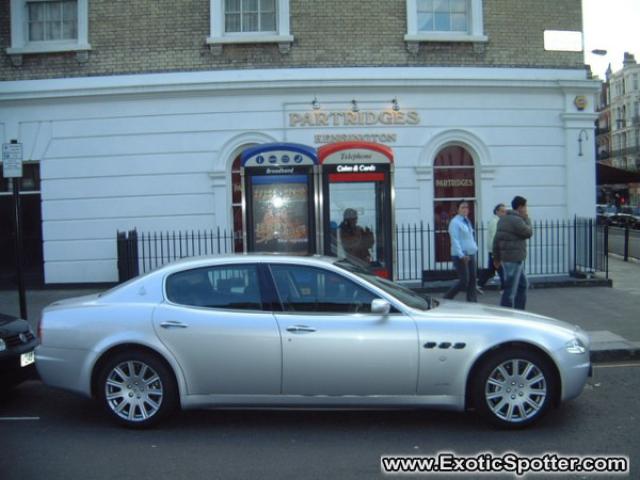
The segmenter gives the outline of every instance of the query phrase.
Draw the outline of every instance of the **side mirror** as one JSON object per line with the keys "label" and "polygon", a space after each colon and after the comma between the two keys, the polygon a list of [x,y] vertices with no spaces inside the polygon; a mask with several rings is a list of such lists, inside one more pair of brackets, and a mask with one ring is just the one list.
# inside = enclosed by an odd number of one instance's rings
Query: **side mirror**
{"label": "side mirror", "polygon": [[375,314],[384,315],[390,314],[391,306],[388,301],[381,299],[374,299],[371,304],[371,312]]}

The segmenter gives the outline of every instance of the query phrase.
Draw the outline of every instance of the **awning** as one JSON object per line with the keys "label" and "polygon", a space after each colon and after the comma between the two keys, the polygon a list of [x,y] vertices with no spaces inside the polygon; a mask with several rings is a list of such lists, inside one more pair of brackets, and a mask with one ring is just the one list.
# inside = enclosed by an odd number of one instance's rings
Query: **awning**
{"label": "awning", "polygon": [[621,184],[636,183],[640,183],[640,172],[635,172],[621,169],[600,163],[597,163],[596,177],[597,179],[597,185]]}

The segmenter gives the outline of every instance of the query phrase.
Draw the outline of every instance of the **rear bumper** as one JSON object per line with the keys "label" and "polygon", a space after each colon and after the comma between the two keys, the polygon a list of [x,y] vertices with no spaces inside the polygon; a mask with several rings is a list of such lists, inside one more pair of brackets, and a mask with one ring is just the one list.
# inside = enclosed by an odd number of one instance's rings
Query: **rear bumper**
{"label": "rear bumper", "polygon": [[88,352],[84,350],[49,348],[41,345],[36,349],[36,366],[41,379],[46,385],[77,392],[90,397],[90,380],[87,376],[83,374],[83,369],[87,361]]}

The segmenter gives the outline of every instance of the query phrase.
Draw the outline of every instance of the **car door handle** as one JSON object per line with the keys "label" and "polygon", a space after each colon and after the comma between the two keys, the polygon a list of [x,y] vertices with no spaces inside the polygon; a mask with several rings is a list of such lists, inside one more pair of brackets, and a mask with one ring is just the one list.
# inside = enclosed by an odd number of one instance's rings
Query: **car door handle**
{"label": "car door handle", "polygon": [[294,325],[286,328],[287,331],[293,333],[309,333],[314,332],[317,330],[315,328],[304,325]]}
{"label": "car door handle", "polygon": [[161,327],[166,329],[175,328],[188,328],[188,325],[184,323],[177,321],[165,321],[160,323]]}

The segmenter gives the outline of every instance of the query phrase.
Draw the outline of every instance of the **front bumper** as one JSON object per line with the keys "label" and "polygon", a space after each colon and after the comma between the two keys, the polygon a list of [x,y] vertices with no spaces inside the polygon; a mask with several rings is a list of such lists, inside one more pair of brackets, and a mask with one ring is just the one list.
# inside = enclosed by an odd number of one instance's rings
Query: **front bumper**
{"label": "front bumper", "polygon": [[34,362],[26,366],[21,366],[21,356],[26,353],[33,352],[37,345],[37,340],[32,342],[0,352],[0,386],[6,382],[8,384],[13,384],[30,379],[38,378],[37,370]]}
{"label": "front bumper", "polygon": [[572,354],[563,349],[557,353],[557,364],[559,368],[562,386],[561,395],[561,401],[566,401],[577,397],[581,394],[588,379],[592,376],[593,372],[588,348],[584,354]]}

